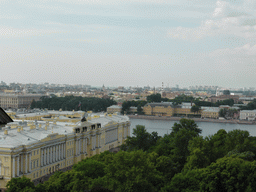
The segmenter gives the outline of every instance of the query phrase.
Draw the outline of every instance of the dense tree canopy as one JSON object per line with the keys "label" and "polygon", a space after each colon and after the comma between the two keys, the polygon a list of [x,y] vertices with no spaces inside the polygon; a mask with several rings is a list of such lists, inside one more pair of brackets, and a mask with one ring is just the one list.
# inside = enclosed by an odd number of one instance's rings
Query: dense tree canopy
{"label": "dense tree canopy", "polygon": [[139,114],[143,114],[142,106],[143,107],[146,103],[147,105],[147,102],[142,100],[135,101],[133,100],[131,101],[124,101],[122,105],[122,114],[126,113],[129,114],[130,107],[137,107],[137,110]]}
{"label": "dense tree canopy", "polygon": [[79,97],[73,96],[57,97],[53,95],[54,96],[46,97],[47,96],[42,97],[40,101],[34,102],[36,101],[32,101],[31,108],[39,108],[44,109],[46,108],[51,109],[58,110],[62,107],[62,110],[70,110],[70,111],[74,110],[93,111],[95,112],[106,111],[107,107],[108,107],[117,103],[114,100],[110,99],[97,98],[93,97]]}

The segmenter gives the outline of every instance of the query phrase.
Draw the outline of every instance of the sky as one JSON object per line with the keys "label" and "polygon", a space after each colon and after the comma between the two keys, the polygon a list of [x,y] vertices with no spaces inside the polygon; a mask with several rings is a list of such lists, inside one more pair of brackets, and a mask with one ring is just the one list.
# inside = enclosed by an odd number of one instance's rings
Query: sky
{"label": "sky", "polygon": [[9,83],[42,83],[46,82],[60,84],[86,84],[94,86],[152,86],[159,86],[163,85],[186,87],[196,85],[202,85],[228,87],[255,87],[256,77],[256,0],[105,0],[0,0],[0,80]]}

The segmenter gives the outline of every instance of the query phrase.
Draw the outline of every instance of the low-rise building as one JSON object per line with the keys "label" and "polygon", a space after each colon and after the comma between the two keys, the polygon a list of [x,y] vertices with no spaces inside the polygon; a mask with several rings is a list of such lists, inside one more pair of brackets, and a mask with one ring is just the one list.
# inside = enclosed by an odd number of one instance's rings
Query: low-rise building
{"label": "low-rise building", "polygon": [[[192,115],[195,113],[191,112],[191,108],[193,105],[193,103],[184,103],[177,105],[173,105],[173,103],[171,102],[161,102],[157,103],[150,103],[146,104],[143,108],[143,111],[145,115],[163,116],[184,115]],[[200,115],[200,112],[199,113]]]}
{"label": "low-rise building", "polygon": [[207,118],[218,119],[219,117],[219,109],[220,111],[219,107],[202,107],[201,117],[203,118]]}
{"label": "low-rise building", "polygon": [[240,113],[240,120],[247,120],[251,121],[256,120],[256,110],[241,110]]}
{"label": "low-rise building", "polygon": [[108,114],[121,113],[122,107],[121,107],[117,105],[113,105],[107,108],[107,112]]}
{"label": "low-rise building", "polygon": [[0,107],[2,107],[4,109],[12,108],[13,109],[25,108],[29,108],[33,100],[37,101],[41,100],[39,99],[44,95],[36,94],[27,94],[23,95],[15,94],[0,94]]}
{"label": "low-rise building", "polygon": [[124,143],[124,141],[130,133],[130,122],[128,116],[114,115],[105,115],[86,117],[84,120],[77,123],[32,121],[17,121],[6,124],[0,131],[0,188],[4,189],[8,181],[16,177],[26,176],[36,183],[43,182],[47,175],[59,170],[66,170],[71,168],[73,164],[78,162],[84,159],[119,146]]}

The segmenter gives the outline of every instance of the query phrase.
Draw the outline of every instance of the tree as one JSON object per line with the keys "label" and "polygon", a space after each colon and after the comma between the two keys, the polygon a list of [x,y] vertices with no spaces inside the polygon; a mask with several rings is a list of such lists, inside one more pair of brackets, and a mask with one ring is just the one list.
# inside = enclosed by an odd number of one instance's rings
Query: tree
{"label": "tree", "polygon": [[127,149],[128,151],[139,150],[147,151],[156,144],[157,140],[161,137],[159,137],[157,132],[154,132],[151,134],[146,131],[145,126],[140,125],[136,125],[136,128],[134,129],[132,134],[135,136],[131,137],[127,137],[127,139],[125,142],[125,146],[123,146],[123,149]]}
{"label": "tree", "polygon": [[[212,163],[211,165],[206,168],[202,178],[201,184],[201,191],[219,192],[220,191],[247,191],[248,187],[252,187],[250,182],[248,182],[248,176],[252,174],[250,168],[251,170],[251,164],[250,162],[246,162],[239,158],[225,157],[220,159],[215,163]],[[255,190],[254,186],[251,191],[255,191]],[[255,181],[255,173],[253,176]]]}
{"label": "tree", "polygon": [[7,183],[6,187],[8,192],[15,192],[19,191],[20,192],[33,191],[35,188],[34,184],[29,178],[23,177],[19,177],[17,178],[13,178]]}
{"label": "tree", "polygon": [[196,105],[193,105],[191,108],[191,112],[195,112],[193,113],[197,112],[198,113],[201,109],[201,107]]}
{"label": "tree", "polygon": [[142,191],[149,192],[158,191],[163,185],[163,179],[162,174],[156,169],[156,165],[152,162],[157,159],[157,153],[146,153],[140,150],[136,151],[128,152],[120,151],[113,156],[112,162],[107,165],[105,170],[106,174],[102,180],[102,184],[103,182],[105,187],[114,191],[120,192],[124,191],[129,192],[144,192]]}
{"label": "tree", "polygon": [[143,110],[140,104],[139,106],[138,104],[137,109],[138,114],[143,114]]}
{"label": "tree", "polygon": [[190,139],[191,141],[194,137],[198,137],[202,130],[198,128],[197,124],[193,120],[189,119],[181,119],[179,123],[175,123],[172,129],[171,135],[172,139],[171,145],[173,149],[171,151],[171,157],[172,157],[174,161],[178,163],[178,171],[181,171],[185,164],[188,156],[189,156],[189,149],[188,147]]}
{"label": "tree", "polygon": [[82,161],[81,161],[73,166],[73,169],[78,172],[82,172],[83,176],[90,177],[93,179],[100,177],[103,177],[105,175],[104,171],[105,165],[104,163],[90,158],[91,159],[86,159]]}
{"label": "tree", "polygon": [[172,132],[170,133],[177,133],[179,130],[184,129],[188,130],[193,131],[197,134],[200,134],[202,131],[195,122],[195,121],[191,119],[187,119],[184,118],[180,119],[179,123],[174,123],[174,126],[172,128]]}
{"label": "tree", "polygon": [[219,116],[221,117],[225,117],[227,112],[227,109],[225,108],[223,108],[219,110]]}
{"label": "tree", "polygon": [[158,94],[154,94],[147,96],[147,100],[149,103],[154,102],[161,102],[161,94],[157,93]]}

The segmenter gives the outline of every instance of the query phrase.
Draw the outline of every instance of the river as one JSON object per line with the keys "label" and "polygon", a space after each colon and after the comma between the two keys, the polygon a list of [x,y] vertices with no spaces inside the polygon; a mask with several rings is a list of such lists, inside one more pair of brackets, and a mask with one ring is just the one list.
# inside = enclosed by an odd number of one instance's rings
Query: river
{"label": "river", "polygon": [[[196,122],[198,125],[202,130],[201,134],[204,138],[206,136],[216,134],[219,129],[223,129],[227,131],[227,132],[235,129],[246,130],[250,133],[250,136],[256,136],[256,125],[235,124],[223,123],[202,122],[201,122]],[[144,125],[147,131],[150,133],[154,131],[158,132],[159,137],[160,136],[164,136],[163,135],[171,132],[171,129],[175,122],[179,122],[177,121],[172,121],[158,120],[138,119],[130,119],[131,124],[130,131],[130,136],[132,136],[133,129],[134,127],[135,129],[136,125]]]}

